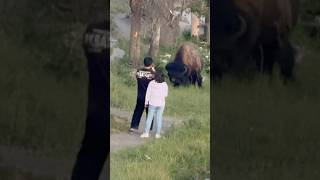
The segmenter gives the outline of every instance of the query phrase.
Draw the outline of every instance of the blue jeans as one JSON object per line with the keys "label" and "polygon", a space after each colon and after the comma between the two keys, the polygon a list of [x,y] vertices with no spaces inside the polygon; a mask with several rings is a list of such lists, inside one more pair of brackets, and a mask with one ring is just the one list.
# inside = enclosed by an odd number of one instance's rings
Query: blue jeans
{"label": "blue jeans", "polygon": [[144,131],[145,133],[149,133],[150,125],[151,127],[151,122],[153,118],[153,117],[156,113],[157,130],[156,131],[157,134],[160,134],[162,125],[162,117],[164,110],[164,106],[155,106],[149,105],[148,109],[148,113],[146,122]]}

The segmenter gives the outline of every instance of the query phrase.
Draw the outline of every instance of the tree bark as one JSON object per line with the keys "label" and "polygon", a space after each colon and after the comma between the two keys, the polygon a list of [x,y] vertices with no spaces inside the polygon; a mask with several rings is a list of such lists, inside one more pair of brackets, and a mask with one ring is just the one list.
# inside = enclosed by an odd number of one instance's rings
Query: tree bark
{"label": "tree bark", "polygon": [[150,45],[149,52],[149,54],[154,60],[155,58],[156,57],[159,50],[160,36],[160,31],[161,27],[160,22],[161,21],[157,20],[153,23],[152,28],[152,35]]}
{"label": "tree bark", "polygon": [[132,15],[131,20],[131,24],[130,43],[129,58],[133,67],[136,68],[139,66],[140,52],[140,39],[141,19],[141,0],[130,0],[130,6]]}
{"label": "tree bark", "polygon": [[[168,47],[173,46],[177,43],[177,39],[179,36],[180,31],[179,24],[179,20],[180,16],[176,16],[176,18],[169,10],[169,8],[172,12],[174,9],[174,4],[175,0],[166,0],[166,7],[168,7],[163,9],[159,12],[162,12],[163,14],[161,22],[160,37],[160,45]],[[163,0],[161,1],[165,2]]]}
{"label": "tree bark", "polygon": [[191,35],[197,37],[199,36],[200,18],[196,15],[197,14],[192,13],[191,16],[192,30]]}
{"label": "tree bark", "polygon": [[209,10],[206,14],[205,20],[206,26],[206,36],[207,42],[210,46],[210,12]]}

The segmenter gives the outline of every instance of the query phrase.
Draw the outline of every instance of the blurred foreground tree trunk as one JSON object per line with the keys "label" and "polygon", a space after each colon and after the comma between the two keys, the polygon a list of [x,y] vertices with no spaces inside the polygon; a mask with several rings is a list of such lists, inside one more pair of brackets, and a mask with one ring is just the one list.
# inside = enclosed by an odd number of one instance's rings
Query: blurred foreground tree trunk
{"label": "blurred foreground tree trunk", "polygon": [[133,67],[137,68],[139,64],[140,54],[140,39],[141,19],[141,12],[142,0],[130,0],[129,3],[130,3],[131,13],[132,14],[131,19],[131,23],[130,42],[130,46],[129,55],[130,63],[132,63]]}
{"label": "blurred foreground tree trunk", "polygon": [[208,10],[208,13],[207,11],[205,19],[206,27],[206,33],[205,31],[206,35],[206,39],[208,44],[210,45],[210,10]]}

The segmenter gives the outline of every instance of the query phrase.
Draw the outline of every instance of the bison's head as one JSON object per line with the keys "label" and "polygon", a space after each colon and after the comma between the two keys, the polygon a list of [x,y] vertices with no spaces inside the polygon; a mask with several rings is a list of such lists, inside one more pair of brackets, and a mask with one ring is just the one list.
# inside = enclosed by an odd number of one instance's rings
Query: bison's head
{"label": "bison's head", "polygon": [[244,13],[240,13],[228,16],[228,20],[222,21],[221,19],[220,25],[222,26],[216,28],[215,37],[215,42],[213,45],[214,52],[213,57],[213,75],[217,77],[222,76],[223,73],[227,72],[239,73],[246,72],[248,64],[252,63],[250,60],[251,54],[255,44],[258,38],[258,31],[257,26],[251,18]]}
{"label": "bison's head", "polygon": [[166,67],[165,67],[168,72],[168,74],[170,81],[175,85],[173,86],[186,85],[189,83],[189,77],[187,75],[187,67],[183,64],[178,63],[174,62],[173,62],[166,64]]}

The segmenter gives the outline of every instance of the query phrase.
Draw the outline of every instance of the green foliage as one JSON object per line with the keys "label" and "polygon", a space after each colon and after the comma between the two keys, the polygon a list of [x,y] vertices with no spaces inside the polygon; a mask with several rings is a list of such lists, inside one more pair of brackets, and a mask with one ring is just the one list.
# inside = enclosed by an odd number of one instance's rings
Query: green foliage
{"label": "green foliage", "polygon": [[199,15],[202,15],[205,16],[207,12],[208,13],[210,8],[209,8],[210,6],[209,5],[210,1],[208,0],[194,0],[196,1],[192,1],[188,7],[190,7],[191,11],[191,12],[196,13]]}
{"label": "green foliage", "polygon": [[173,58],[171,54],[167,53],[163,53],[165,54],[160,54],[158,57],[157,61],[156,62],[156,69],[163,70],[161,71],[166,72],[165,67],[171,60]]}
{"label": "green foliage", "polygon": [[196,37],[191,35],[191,31],[190,30],[186,30],[182,32],[182,41],[190,41],[200,46],[202,44],[200,43],[205,43],[206,41],[206,35],[202,35],[198,37]]}
{"label": "green foliage", "polygon": [[127,85],[129,87],[131,87],[135,85],[136,81],[135,76],[135,72],[136,70],[132,68],[132,67],[129,60],[128,55],[125,55],[122,59],[118,59],[117,61],[112,64],[111,68],[111,72],[118,77],[120,81]]}
{"label": "green foliage", "polygon": [[[302,32],[302,36],[306,34],[310,37],[310,41],[319,41],[320,39],[320,13],[320,3],[319,1],[311,0],[306,0],[304,1],[300,1],[301,5],[299,8],[300,12],[300,16],[298,25],[298,29]],[[319,47],[319,43],[314,44],[318,47]]]}
{"label": "green foliage", "polygon": [[294,29],[294,30],[291,35],[291,38],[295,44],[300,46],[304,48],[305,49],[307,48],[311,50],[316,51],[319,49],[320,49],[320,42],[319,44],[320,36],[320,30],[318,31],[318,35],[314,37],[311,37],[309,33],[308,29],[306,29],[306,27],[301,24],[298,24]]}
{"label": "green foliage", "polygon": [[204,71],[209,74],[210,74],[210,49],[205,46],[201,46],[199,47],[199,51],[201,55],[201,56],[204,66]]}
{"label": "green foliage", "polygon": [[309,20],[313,18],[314,18],[315,15],[320,15],[320,2],[316,0],[304,0],[306,1],[301,1],[301,7],[300,5],[301,10],[302,18],[308,20],[309,18]]}
{"label": "green foliage", "polygon": [[190,41],[192,37],[191,35],[191,31],[190,30],[186,30],[184,31],[183,31],[182,35],[185,41]]}

